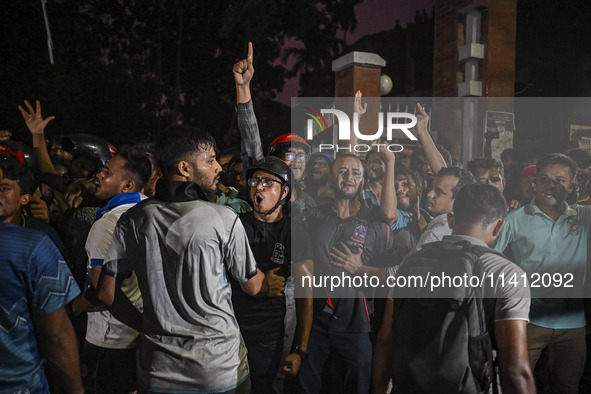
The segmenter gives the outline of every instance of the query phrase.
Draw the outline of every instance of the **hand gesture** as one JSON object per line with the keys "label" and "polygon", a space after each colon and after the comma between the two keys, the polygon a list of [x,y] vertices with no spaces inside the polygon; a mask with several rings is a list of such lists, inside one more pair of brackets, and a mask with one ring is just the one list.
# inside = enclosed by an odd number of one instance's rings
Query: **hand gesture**
{"label": "hand gesture", "polygon": [[248,47],[248,51],[247,58],[240,61],[234,64],[233,69],[234,80],[236,85],[248,85],[254,73],[253,62],[253,47],[251,42],[249,42]]}
{"label": "hand gesture", "polygon": [[286,357],[285,361],[285,365],[283,368],[284,373],[289,376],[294,377],[296,376],[299,371],[301,364],[302,361],[300,356],[299,355],[295,353],[291,353]]}
{"label": "hand gesture", "polygon": [[89,198],[93,194],[96,187],[93,182],[87,181],[76,181],[69,185],[64,198],[65,203],[71,208],[78,208],[85,198]]}
{"label": "hand gesture", "polygon": [[277,275],[277,271],[281,268],[279,267],[271,270],[266,273],[264,279],[267,283],[267,295],[273,297],[281,297],[284,293],[286,280],[283,276]]}
{"label": "hand gesture", "polygon": [[361,104],[361,100],[362,94],[361,90],[357,90],[355,93],[354,106],[354,112],[358,113],[360,118],[366,111],[367,109],[367,102],[363,105]]}
{"label": "hand gesture", "polygon": [[341,268],[353,275],[357,275],[360,269],[363,265],[361,258],[363,251],[360,247],[356,253],[352,253],[350,249],[341,241],[341,244],[343,251],[338,250],[337,248],[333,248],[330,255],[332,259],[330,263]]}
{"label": "hand gesture", "polygon": [[30,103],[26,99],[24,102],[28,110],[28,111],[19,105],[18,107],[25,121],[27,126],[32,134],[42,134],[45,128],[49,122],[55,118],[54,116],[47,117],[46,120],[42,118],[40,101],[36,100],[36,111],[34,111]]}
{"label": "hand gesture", "polygon": [[516,209],[520,207],[521,205],[519,201],[520,200],[511,200],[508,204],[508,211],[511,211]]}
{"label": "hand gesture", "polygon": [[389,150],[388,148],[388,144],[384,143],[380,143],[375,151],[382,161],[386,164],[390,163],[395,161],[395,153]]}
{"label": "hand gesture", "polygon": [[417,121],[417,126],[416,124],[417,132],[422,131],[427,131],[427,127],[429,119],[429,117],[420,103],[417,103],[417,107],[418,111],[416,115]]}
{"label": "hand gesture", "polygon": [[46,202],[37,196],[37,193],[34,193],[31,197],[29,204],[29,210],[32,216],[36,219],[44,222],[45,223],[49,223],[50,220],[49,215],[49,210]]}

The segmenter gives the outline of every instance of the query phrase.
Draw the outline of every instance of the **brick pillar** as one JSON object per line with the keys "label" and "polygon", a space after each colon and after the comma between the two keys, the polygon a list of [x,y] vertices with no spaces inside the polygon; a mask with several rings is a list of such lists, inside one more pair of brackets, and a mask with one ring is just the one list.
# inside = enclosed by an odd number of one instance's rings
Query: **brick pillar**
{"label": "brick pillar", "polygon": [[[516,22],[516,0],[435,0],[435,15],[434,28],[435,32],[433,82],[433,97],[514,97]],[[487,110],[514,112],[512,100],[485,101],[478,99],[467,99],[466,103],[454,103],[447,100],[434,100],[433,117],[433,129],[438,131],[439,141],[450,150],[454,156],[464,162],[483,155],[484,136],[484,119]],[[480,26],[478,44],[472,45],[473,36],[468,15],[475,10],[479,12]],[[475,112],[471,114],[466,113],[468,108],[475,108]],[[484,45],[483,57],[479,52]]]}
{"label": "brick pillar", "polygon": [[[332,71],[335,72],[335,104],[336,108],[341,109],[350,115],[352,114],[351,99],[357,90],[361,90],[364,98],[363,101],[368,103],[367,111],[360,121],[360,131],[367,130],[367,134],[377,131],[378,126],[378,113],[380,110],[380,89],[381,69],[386,65],[386,61],[377,54],[362,52],[350,52],[332,62]],[[345,100],[339,100],[339,98],[349,98]],[[350,116],[351,121],[354,119]]]}

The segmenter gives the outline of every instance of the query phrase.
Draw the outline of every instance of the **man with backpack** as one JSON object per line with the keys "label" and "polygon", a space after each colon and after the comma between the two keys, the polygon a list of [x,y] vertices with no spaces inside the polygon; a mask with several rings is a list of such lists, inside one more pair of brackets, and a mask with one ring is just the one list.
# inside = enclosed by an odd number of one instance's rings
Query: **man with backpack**
{"label": "man with backpack", "polygon": [[[500,192],[492,186],[473,183],[461,189],[456,196],[453,214],[448,214],[449,223],[454,232],[440,241],[425,245],[421,250],[406,257],[401,264],[395,278],[400,287],[392,287],[373,360],[373,386],[376,393],[385,393],[389,377],[393,382],[393,392],[400,393],[442,392],[449,393],[478,393],[487,392],[494,377],[491,351],[496,347],[502,391],[506,393],[535,393],[535,385],[527,354],[526,325],[528,321],[530,294],[527,283],[509,283],[507,279],[514,276],[522,278],[523,270],[489,247],[494,246],[504,224],[506,213],[506,203]],[[471,278],[466,285],[450,285],[445,289],[432,290],[428,285],[403,288],[400,281],[413,275],[424,277],[427,272],[433,277],[445,274]],[[481,281],[472,281],[476,276]]]}

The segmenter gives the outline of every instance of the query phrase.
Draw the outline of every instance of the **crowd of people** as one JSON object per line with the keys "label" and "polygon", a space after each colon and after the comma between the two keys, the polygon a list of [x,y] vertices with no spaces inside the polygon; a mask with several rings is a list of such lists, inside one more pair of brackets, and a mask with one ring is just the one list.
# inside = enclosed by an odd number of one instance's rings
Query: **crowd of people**
{"label": "crowd of people", "polygon": [[[250,91],[254,70],[252,45],[246,57],[233,66],[241,144],[240,152],[219,152],[211,134],[188,125],[173,125],[162,131],[156,141],[115,148],[98,136],[74,134],[48,144],[43,130],[54,117],[43,118],[40,102],[18,107],[32,136],[33,148],[12,141],[10,132],[0,132],[0,273],[0,392],[5,393],[149,393],[424,393],[536,392],[534,370],[543,353],[552,392],[577,393],[586,360],[584,293],[540,297],[532,290],[536,275],[558,275],[577,289],[584,287],[591,222],[591,154],[578,149],[522,159],[515,150],[505,150],[500,160],[487,157],[470,160],[465,168],[427,133],[428,116],[419,104],[415,131],[419,142],[395,154],[384,148],[362,155],[319,152],[297,133],[279,135],[264,154]],[[442,306],[441,299],[409,298],[389,284],[385,295],[352,286],[302,286],[302,277],[372,277],[382,284],[428,267],[431,273],[459,262],[488,278],[523,278],[518,284],[493,280],[479,294],[468,292]],[[361,92],[356,93],[355,110],[363,116]],[[481,323],[476,334],[471,324],[479,318]]]}

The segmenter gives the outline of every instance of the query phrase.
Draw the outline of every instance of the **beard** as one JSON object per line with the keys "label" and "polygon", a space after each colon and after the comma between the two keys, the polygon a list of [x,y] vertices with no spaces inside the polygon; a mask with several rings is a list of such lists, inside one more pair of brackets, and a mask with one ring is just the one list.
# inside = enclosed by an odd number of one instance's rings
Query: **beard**
{"label": "beard", "polygon": [[407,211],[411,206],[410,202],[409,200],[405,201],[400,201],[402,200],[398,199],[397,204],[397,208],[403,211]]}
{"label": "beard", "polygon": [[330,178],[330,174],[328,172],[327,174],[323,174],[320,178],[316,179],[315,179],[313,174],[306,178],[307,184],[308,182],[311,186],[318,187],[324,185],[328,182]]}
{"label": "beard", "polygon": [[360,187],[354,192],[344,192],[339,189],[335,189],[334,193],[336,198],[342,200],[352,200],[357,197],[360,193],[361,191],[361,187]]}

